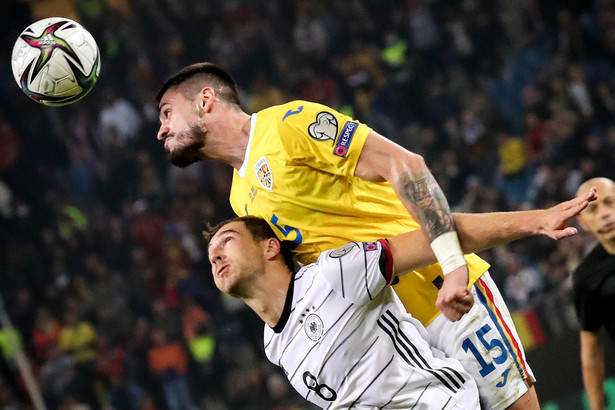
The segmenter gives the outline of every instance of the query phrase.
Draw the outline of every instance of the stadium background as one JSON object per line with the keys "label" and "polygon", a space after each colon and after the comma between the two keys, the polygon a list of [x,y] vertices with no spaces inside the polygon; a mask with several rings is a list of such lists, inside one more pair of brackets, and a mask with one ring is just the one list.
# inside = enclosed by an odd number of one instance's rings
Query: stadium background
{"label": "stadium background", "polygon": [[[423,155],[456,211],[477,212],[546,207],[573,196],[580,182],[591,176],[615,177],[615,80],[615,2],[608,0],[490,0],[210,1],[188,0],[7,0],[0,5],[0,293],[49,408],[70,409],[78,405],[122,409],[165,409],[167,397],[187,386],[195,406],[208,409],[308,409],[279,372],[263,358],[260,321],[240,303],[219,295],[212,283],[200,233],[204,225],[232,215],[227,201],[231,170],[209,161],[180,170],[168,165],[161,145],[155,139],[158,122],[154,95],[166,76],[186,64],[209,59],[229,69],[241,86],[243,105],[249,112],[297,97],[317,101],[347,112],[406,147]],[[536,237],[483,253],[511,309],[538,380],[537,389],[544,409],[583,409],[576,317],[570,301],[570,273],[594,241],[583,234],[557,243]],[[67,16],[80,22],[96,37],[102,52],[102,71],[96,88],[81,102],[64,108],[45,108],[27,99],[13,81],[9,57],[16,37],[31,21],[50,16]],[[25,390],[5,328],[0,333],[0,409],[29,408]],[[615,375],[612,344],[607,342],[607,374]],[[162,374],[157,370],[162,363],[173,363],[175,372]],[[615,380],[608,380],[609,397],[615,397]]]}

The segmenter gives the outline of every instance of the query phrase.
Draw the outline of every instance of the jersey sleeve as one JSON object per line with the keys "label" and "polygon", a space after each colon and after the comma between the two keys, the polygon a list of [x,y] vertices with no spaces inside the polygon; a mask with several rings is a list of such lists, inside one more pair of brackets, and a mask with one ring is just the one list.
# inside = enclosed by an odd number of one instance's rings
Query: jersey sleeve
{"label": "jersey sleeve", "polygon": [[393,261],[388,242],[380,240],[376,242],[350,242],[340,248],[323,252],[318,261],[320,272],[331,287],[343,297],[353,303],[363,305],[369,303],[385,286],[390,285],[394,278],[393,271]]}
{"label": "jersey sleeve", "polygon": [[282,145],[286,153],[290,165],[302,164],[337,175],[353,176],[366,139],[372,129],[366,125],[355,121],[350,117],[328,107],[320,104],[299,100],[285,105],[281,120],[278,125]]}

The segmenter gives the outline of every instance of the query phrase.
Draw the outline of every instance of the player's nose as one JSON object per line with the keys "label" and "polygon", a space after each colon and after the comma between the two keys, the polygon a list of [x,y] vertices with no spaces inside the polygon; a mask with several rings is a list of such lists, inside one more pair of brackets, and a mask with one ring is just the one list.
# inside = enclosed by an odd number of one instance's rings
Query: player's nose
{"label": "player's nose", "polygon": [[169,131],[169,127],[166,125],[161,125],[157,134],[157,139],[161,141],[165,140],[167,138]]}
{"label": "player's nose", "polygon": [[216,250],[213,246],[209,251],[209,260],[212,266],[214,266],[215,265],[217,261],[221,260],[221,255]]}

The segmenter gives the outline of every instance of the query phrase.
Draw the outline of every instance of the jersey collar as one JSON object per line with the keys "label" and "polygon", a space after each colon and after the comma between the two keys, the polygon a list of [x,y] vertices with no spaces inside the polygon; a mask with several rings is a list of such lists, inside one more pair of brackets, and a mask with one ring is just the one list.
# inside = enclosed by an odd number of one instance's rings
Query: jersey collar
{"label": "jersey collar", "polygon": [[293,298],[295,277],[296,273],[293,273],[290,281],[288,290],[283,311],[277,324],[271,329],[276,333],[281,333],[289,319],[292,308],[292,302]]}
{"label": "jersey collar", "polygon": [[255,126],[257,118],[257,113],[253,113],[251,117],[251,122],[250,129],[249,138],[246,149],[245,154],[244,160],[238,172],[239,176],[243,178],[245,177],[245,175],[249,158],[251,145],[253,139]]}

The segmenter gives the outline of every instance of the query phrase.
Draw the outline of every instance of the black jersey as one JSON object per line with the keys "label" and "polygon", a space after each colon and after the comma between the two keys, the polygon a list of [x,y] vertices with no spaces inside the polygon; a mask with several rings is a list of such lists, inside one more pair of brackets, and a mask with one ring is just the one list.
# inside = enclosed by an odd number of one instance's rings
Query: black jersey
{"label": "black jersey", "polygon": [[586,257],[576,269],[573,274],[574,303],[582,330],[597,332],[601,326],[605,327],[610,337],[615,341],[615,255],[609,255],[599,243]]}

